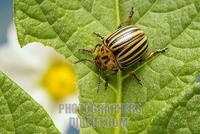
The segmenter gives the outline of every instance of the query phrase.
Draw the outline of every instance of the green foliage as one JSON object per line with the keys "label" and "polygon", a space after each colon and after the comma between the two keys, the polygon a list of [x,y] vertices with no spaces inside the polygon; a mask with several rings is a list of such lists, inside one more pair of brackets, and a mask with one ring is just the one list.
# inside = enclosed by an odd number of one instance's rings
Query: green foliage
{"label": "green foliage", "polygon": [[59,131],[55,127],[51,119],[43,108],[38,104],[26,93],[16,84],[1,72],[0,73],[0,133],[3,134],[31,134],[35,133],[52,134],[59,134]]}
{"label": "green foliage", "polygon": [[[124,128],[123,127],[111,128],[101,128],[83,127],[81,130],[82,133],[135,133],[137,134],[154,133],[198,133],[200,128],[199,124],[200,120],[198,111],[199,107],[198,94],[194,93],[193,88],[195,80],[199,73],[200,69],[200,1],[196,0],[126,0],[47,0],[15,0],[15,21],[19,42],[23,46],[31,42],[40,42],[55,49],[56,51],[65,56],[67,60],[74,62],[80,57],[93,57],[78,53],[78,48],[92,48],[101,41],[95,37],[92,33],[99,32],[105,35],[113,32],[122,20],[124,20],[128,14],[128,10],[134,5],[135,11],[134,19],[132,23],[143,29],[148,36],[149,42],[150,52],[158,48],[168,47],[169,51],[165,54],[159,56],[139,68],[133,66],[128,70],[136,71],[143,84],[142,88],[134,79],[128,77],[124,74],[118,73],[117,79],[113,76],[107,91],[101,90],[99,94],[96,94],[98,77],[96,67],[88,63],[83,63],[73,66],[76,68],[80,93],[79,99],[81,103],[132,103],[141,105],[140,113],[125,114],[117,113],[113,115],[100,115],[94,114],[89,117],[128,117],[128,126]],[[87,115],[80,111],[81,117],[87,117]],[[185,101],[182,105],[181,98]],[[105,89],[102,85],[100,89]],[[200,88],[194,88],[195,91]]]}
{"label": "green foliage", "polygon": [[173,133],[180,134],[193,134],[191,133],[198,134],[200,131],[200,114],[199,110],[200,106],[200,86],[198,85],[197,87],[197,85],[192,88],[187,89],[186,91],[181,93],[176,99],[174,99],[172,103],[158,114],[157,115],[151,123],[147,130],[148,133],[155,134],[161,134],[166,133],[175,134]]}

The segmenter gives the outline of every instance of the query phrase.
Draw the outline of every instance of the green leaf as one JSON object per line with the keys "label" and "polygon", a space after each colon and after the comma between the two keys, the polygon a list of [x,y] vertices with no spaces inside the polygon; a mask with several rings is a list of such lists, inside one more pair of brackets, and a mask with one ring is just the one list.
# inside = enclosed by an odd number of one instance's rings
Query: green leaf
{"label": "green leaf", "polygon": [[35,133],[50,134],[58,134],[60,133],[54,125],[51,119],[43,108],[37,103],[26,93],[16,84],[0,71],[0,133],[3,134],[31,134]]}
{"label": "green leaf", "polygon": [[193,134],[191,133],[198,134],[200,131],[200,111],[199,113],[200,107],[200,85],[196,85],[192,88],[187,89],[187,91],[180,94],[177,98],[173,100],[172,104],[170,105],[157,115],[151,123],[148,128],[148,133],[155,134],[155,133],[158,134],[168,133],[173,134],[173,133],[180,134]]}
{"label": "green leaf", "polygon": [[[122,20],[126,18],[131,7],[133,5],[135,9],[135,14],[132,24],[136,25],[145,31],[148,37],[149,43],[149,53],[154,50],[159,48],[168,47],[169,51],[167,53],[160,55],[153,60],[140,66],[133,66],[127,70],[135,71],[143,83],[142,87],[137,83],[135,79],[130,78],[124,73],[119,72],[117,78],[111,77],[108,90],[104,91],[103,83],[101,86],[101,90],[99,94],[96,93],[97,88],[98,76],[96,67],[88,63],[83,63],[75,65],[80,93],[79,99],[81,103],[104,103],[108,104],[117,103],[131,103],[141,105],[139,113],[125,114],[119,112],[113,115],[99,115],[95,114],[89,115],[85,114],[80,110],[80,117],[118,117],[128,117],[128,127],[104,128],[82,127],[81,133],[137,133],[155,133],[156,129],[161,130],[155,126],[161,122],[159,115],[166,109],[169,109],[173,102],[193,86],[200,69],[200,1],[198,0],[124,0],[50,0],[15,0],[15,22],[19,41],[22,47],[31,42],[40,42],[48,46],[53,47],[56,51],[65,56],[68,61],[75,62],[78,58],[86,57],[91,58],[92,56],[78,52],[78,48],[92,48],[101,41],[91,33],[98,32],[106,35],[113,32]],[[186,129],[177,130],[177,132],[193,132],[194,130]],[[177,121],[175,120],[169,124],[170,126]],[[198,123],[193,120],[194,125]],[[179,114],[183,114],[180,110]],[[193,128],[197,131],[199,129]],[[104,82],[102,77],[102,83]],[[164,116],[168,116],[166,113]]]}

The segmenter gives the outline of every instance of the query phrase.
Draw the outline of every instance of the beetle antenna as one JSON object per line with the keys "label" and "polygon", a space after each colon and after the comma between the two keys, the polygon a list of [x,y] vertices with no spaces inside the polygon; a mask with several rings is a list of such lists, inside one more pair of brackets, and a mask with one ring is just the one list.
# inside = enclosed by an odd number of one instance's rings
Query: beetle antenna
{"label": "beetle antenna", "polygon": [[74,63],[76,64],[80,62],[87,61],[93,63],[94,63],[94,61],[89,59],[80,59]]}

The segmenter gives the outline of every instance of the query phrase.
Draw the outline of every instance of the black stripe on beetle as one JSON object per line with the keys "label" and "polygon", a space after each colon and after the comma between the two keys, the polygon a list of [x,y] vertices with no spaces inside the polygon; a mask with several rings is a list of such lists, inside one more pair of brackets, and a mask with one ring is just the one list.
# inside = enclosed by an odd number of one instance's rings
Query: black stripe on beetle
{"label": "black stripe on beetle", "polygon": [[[113,71],[117,72],[119,70],[123,70],[128,67],[135,64],[136,63],[143,58],[148,48],[148,42],[147,37],[144,31],[137,27],[132,25],[128,25],[131,21],[131,19],[133,15],[133,7],[128,18],[122,23],[120,25],[117,30],[112,33],[109,35],[104,37],[97,33],[95,33],[96,35],[102,39],[102,44],[99,44],[94,48],[92,50],[82,49],[81,50],[88,52],[94,53],[97,49],[97,55],[95,59],[94,60],[86,59],[81,59],[75,63],[77,63],[83,61],[88,61],[93,63],[97,66],[99,74],[99,76],[102,71]],[[166,48],[161,48],[151,53],[146,57],[142,60],[148,60],[150,59],[159,53],[163,53],[168,49]],[[139,80],[134,72],[130,72],[129,74],[131,74],[128,76],[134,76],[141,85],[140,80]],[[105,86],[109,85],[106,77],[106,82]],[[127,26],[122,27],[123,24],[127,24]],[[99,88],[98,89],[99,92]]]}

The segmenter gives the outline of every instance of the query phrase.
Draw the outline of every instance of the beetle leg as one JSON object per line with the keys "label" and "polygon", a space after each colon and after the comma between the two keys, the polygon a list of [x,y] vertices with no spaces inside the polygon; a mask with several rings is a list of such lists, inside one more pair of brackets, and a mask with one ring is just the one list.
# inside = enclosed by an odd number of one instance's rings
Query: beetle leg
{"label": "beetle leg", "polygon": [[130,72],[127,74],[131,77],[134,77],[138,82],[142,87],[142,85],[141,81],[134,72]]}
{"label": "beetle leg", "polygon": [[153,52],[152,52],[143,60],[141,61],[147,61],[151,59],[157,55],[161,53],[167,52],[165,51],[169,48],[162,48],[157,50]]}
{"label": "beetle leg", "polygon": [[121,23],[118,27],[118,29],[122,27],[122,25],[130,25],[132,18],[134,14],[134,8],[132,6],[131,9],[129,13],[129,15],[125,21]]}
{"label": "beetle leg", "polygon": [[107,90],[108,86],[109,76],[112,75],[117,75],[115,74],[119,71],[117,70],[115,71],[114,72],[110,74],[106,74],[105,77],[105,90]]}
{"label": "beetle leg", "polygon": [[107,76],[105,79],[105,90],[107,90],[108,86],[108,82],[109,80]]}
{"label": "beetle leg", "polygon": [[103,40],[104,40],[104,36],[103,36],[99,33],[93,32],[95,35]]}
{"label": "beetle leg", "polygon": [[113,74],[114,75],[116,75],[118,72],[118,70],[115,70]]}
{"label": "beetle leg", "polygon": [[94,48],[90,50],[86,49],[79,49],[79,51],[83,52],[94,53],[96,51],[97,47],[101,46],[101,44],[97,44]]}
{"label": "beetle leg", "polygon": [[101,76],[101,70],[102,69],[98,68],[98,82],[97,89],[97,93],[99,93],[100,89]]}
{"label": "beetle leg", "polygon": [[80,48],[79,51],[82,52],[93,53],[93,50],[92,52],[93,49],[89,50],[89,49]]}
{"label": "beetle leg", "polygon": [[76,64],[80,62],[87,61],[93,63],[94,63],[94,61],[89,59],[80,59],[74,63]]}

